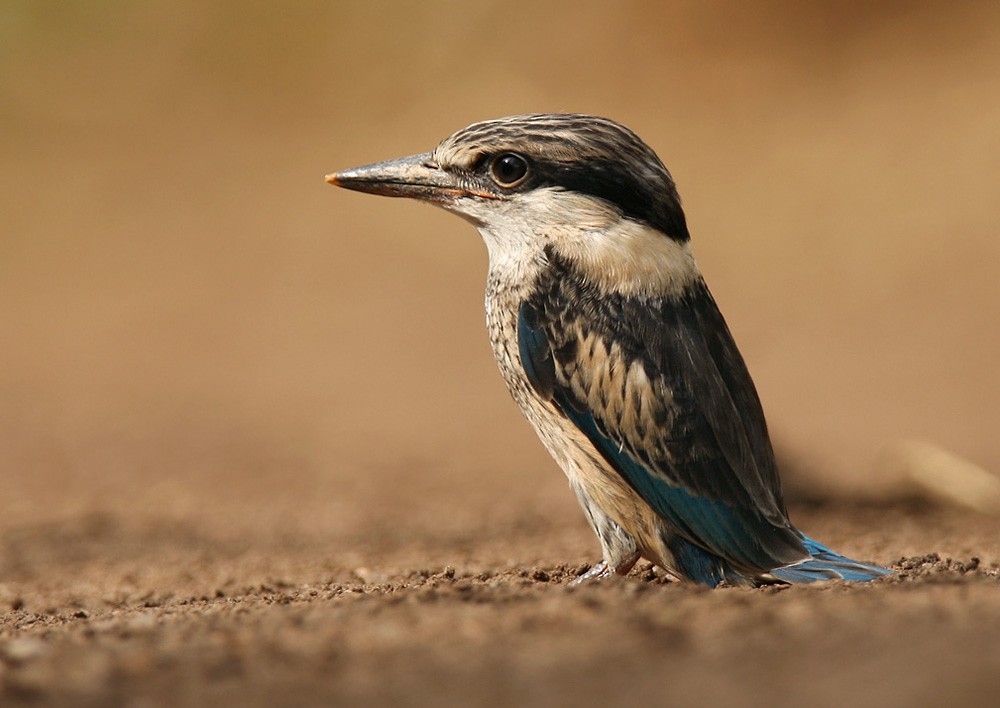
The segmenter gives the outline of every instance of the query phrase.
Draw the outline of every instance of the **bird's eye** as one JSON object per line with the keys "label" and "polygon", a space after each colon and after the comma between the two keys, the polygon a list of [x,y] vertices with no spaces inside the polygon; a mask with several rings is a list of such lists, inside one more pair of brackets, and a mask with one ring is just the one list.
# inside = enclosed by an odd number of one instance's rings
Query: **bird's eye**
{"label": "bird's eye", "polygon": [[493,179],[498,185],[508,188],[516,186],[525,180],[530,166],[525,158],[515,153],[502,153],[494,158],[490,165],[490,173]]}

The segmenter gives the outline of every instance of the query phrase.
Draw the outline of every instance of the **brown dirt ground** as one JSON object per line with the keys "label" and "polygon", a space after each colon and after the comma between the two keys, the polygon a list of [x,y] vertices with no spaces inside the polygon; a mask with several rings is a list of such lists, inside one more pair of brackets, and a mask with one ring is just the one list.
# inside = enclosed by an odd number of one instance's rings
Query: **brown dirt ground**
{"label": "brown dirt ground", "polygon": [[[971,504],[997,498],[981,481],[1000,468],[999,328],[1000,6],[993,2],[625,2],[604,10],[571,1],[371,3],[158,0],[142,3],[63,3],[5,0],[0,18],[0,706],[305,705],[995,705],[1000,691],[1000,519],[996,503],[980,514],[928,493],[927,474]],[[473,120],[532,110],[577,110],[609,115],[635,128],[667,161],[684,197],[697,255],[760,388],[798,525],[848,555],[894,565],[899,575],[871,584],[710,591],[667,581],[648,566],[601,586],[567,587],[598,549],[562,477],[521,420],[496,374],[482,329],[483,248],[470,226],[435,210],[331,190],[321,176],[335,169],[418,151]]]}
{"label": "brown dirt ground", "polygon": [[[5,535],[0,593],[0,678],[4,705],[585,705],[671,702],[681,706],[729,701],[749,705],[833,705],[848,701],[869,705],[989,704],[996,693],[1000,660],[1000,521],[918,505],[805,507],[794,510],[800,524],[848,553],[892,563],[900,575],[875,583],[708,590],[667,580],[644,563],[626,579],[570,589],[566,583],[585,569],[593,544],[582,524],[553,522],[544,514],[472,533],[465,544],[444,542],[433,527],[375,538],[361,528],[346,554],[331,553],[330,536],[305,530],[265,533],[253,524],[223,534],[219,528],[146,519],[138,523],[104,515],[20,528]],[[888,555],[889,547],[926,551],[903,559]]]}

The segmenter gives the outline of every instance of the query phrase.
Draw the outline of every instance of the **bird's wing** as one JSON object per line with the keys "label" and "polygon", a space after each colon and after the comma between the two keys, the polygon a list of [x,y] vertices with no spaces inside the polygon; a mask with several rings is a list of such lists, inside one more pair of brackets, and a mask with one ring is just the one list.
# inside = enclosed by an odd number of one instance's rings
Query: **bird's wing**
{"label": "bird's wing", "polygon": [[585,433],[602,456],[660,516],[669,521],[685,539],[745,569],[764,570],[807,557],[807,553],[788,521],[761,406],[747,369],[707,288],[701,282],[682,298],[643,299],[599,294],[569,277],[552,280],[521,305],[518,320],[519,353],[531,385]]}

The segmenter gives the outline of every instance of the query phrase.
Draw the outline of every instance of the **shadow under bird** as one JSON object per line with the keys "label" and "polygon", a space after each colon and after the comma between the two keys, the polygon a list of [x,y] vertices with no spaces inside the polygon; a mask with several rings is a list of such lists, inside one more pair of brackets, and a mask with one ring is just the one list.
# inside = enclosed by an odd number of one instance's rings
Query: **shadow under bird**
{"label": "shadow under bird", "polygon": [[610,119],[578,114],[529,114],[476,123],[447,138],[431,152],[338,172],[326,178],[333,185],[374,194],[415,198],[458,214],[477,226],[489,250],[486,310],[489,335],[501,373],[516,403],[564,472],[601,544],[604,559],[579,580],[627,573],[642,556],[678,577],[711,586],[843,579],[864,582],[890,573],[887,569],[846,558],[804,535],[789,520],[762,408],[747,368],[691,254],[685,216],[672,178],[656,154],[633,132]]}

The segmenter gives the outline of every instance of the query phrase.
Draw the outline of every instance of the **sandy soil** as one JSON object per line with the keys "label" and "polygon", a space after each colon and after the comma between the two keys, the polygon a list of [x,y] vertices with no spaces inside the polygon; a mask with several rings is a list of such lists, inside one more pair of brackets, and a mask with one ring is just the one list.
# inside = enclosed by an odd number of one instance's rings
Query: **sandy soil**
{"label": "sandy soil", "polygon": [[[471,533],[465,544],[443,543],[435,526],[411,527],[404,537],[370,538],[385,529],[360,529],[347,554],[332,552],[328,535],[305,531],[264,533],[252,523],[238,530],[157,522],[130,523],[110,516],[94,516],[7,532],[3,548],[4,583],[0,587],[0,678],[4,705],[518,705],[697,704],[727,702],[749,705],[834,705],[849,701],[866,705],[988,705],[997,694],[1000,620],[1000,522],[926,507],[901,505],[887,508],[812,507],[795,509],[799,523],[848,553],[892,563],[900,575],[868,585],[845,584],[709,591],[669,580],[644,564],[625,579],[581,588],[566,585],[586,568],[592,544],[581,524],[544,515]],[[889,547],[926,552],[901,558],[889,555]]]}
{"label": "sandy soil", "polygon": [[[931,3],[672,2],[623,4],[610,14],[571,3],[166,2],[50,4],[8,0],[0,15],[0,706],[305,705],[993,705],[1000,694],[1000,429],[998,174],[1000,158],[1000,7],[995,2]],[[483,329],[484,248],[470,226],[436,210],[333,190],[321,178],[332,170],[423,150],[473,120],[537,109],[602,113],[632,126],[662,155],[679,183],[700,264],[758,381],[798,526],[842,553],[895,566],[899,575],[870,585],[706,590],[670,582],[647,566],[603,586],[569,587],[598,551],[565,481],[517,413],[495,371]]]}

